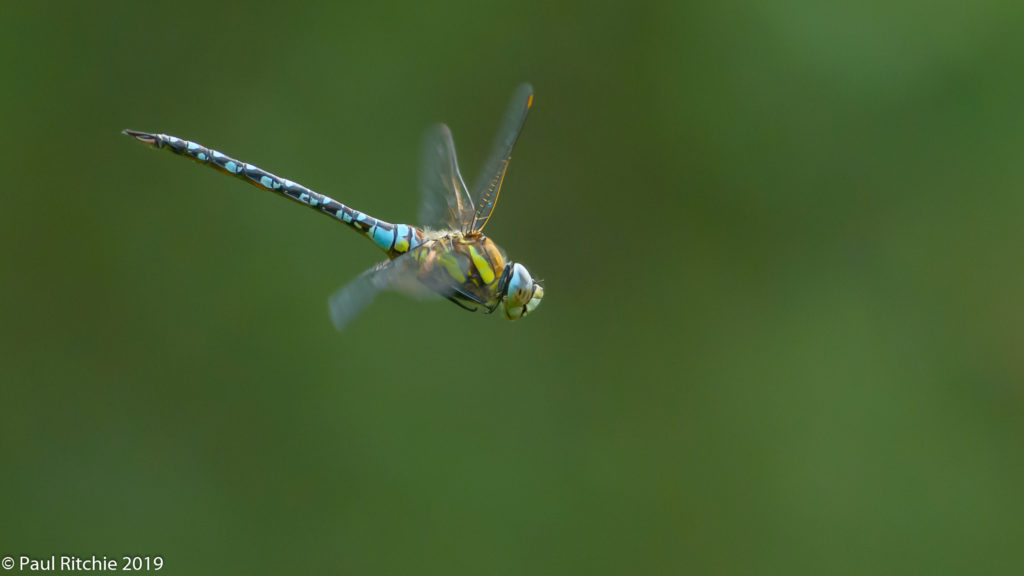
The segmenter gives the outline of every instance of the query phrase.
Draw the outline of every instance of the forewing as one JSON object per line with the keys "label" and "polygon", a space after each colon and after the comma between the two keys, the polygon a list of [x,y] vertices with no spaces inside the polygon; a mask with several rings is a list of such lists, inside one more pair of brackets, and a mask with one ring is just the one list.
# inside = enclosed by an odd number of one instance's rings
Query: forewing
{"label": "forewing", "polygon": [[416,261],[406,254],[398,258],[380,263],[367,270],[334,293],[329,299],[329,310],[332,321],[337,330],[341,331],[364,309],[369,306],[380,292],[386,290],[397,291],[422,299],[429,299],[439,296],[418,281]]}
{"label": "forewing", "polygon": [[522,84],[515,91],[495,140],[491,154],[480,177],[475,183],[472,195],[476,208],[475,215],[470,232],[479,232],[484,228],[492,214],[497,201],[514,146],[522,130],[533,101],[533,87],[529,84]]}
{"label": "forewing", "polygon": [[421,197],[420,224],[437,229],[447,229],[458,230],[467,229],[471,224],[475,215],[475,210],[467,188],[459,169],[451,132],[445,124],[438,124],[427,131],[424,135],[420,174]]}

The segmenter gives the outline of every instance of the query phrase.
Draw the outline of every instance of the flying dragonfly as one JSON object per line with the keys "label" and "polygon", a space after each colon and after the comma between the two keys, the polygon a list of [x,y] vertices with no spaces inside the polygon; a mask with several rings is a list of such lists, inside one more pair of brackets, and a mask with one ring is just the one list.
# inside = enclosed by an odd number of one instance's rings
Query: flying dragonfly
{"label": "flying dragonfly", "polygon": [[515,91],[482,174],[472,189],[467,187],[460,172],[450,129],[444,123],[435,126],[425,134],[420,174],[421,200],[419,226],[385,222],[296,183],[197,143],[168,135],[126,130],[122,132],[153,148],[165,149],[305,205],[345,224],[370,240],[386,254],[388,259],[364,272],[329,298],[330,316],[339,332],[374,300],[381,291],[391,290],[422,298],[440,296],[467,310],[491,313],[501,307],[507,320],[523,318],[538,307],[544,295],[543,288],[522,264],[510,261],[503,250],[482,233],[495,209],[512,153],[533,103],[533,88],[525,83]]}

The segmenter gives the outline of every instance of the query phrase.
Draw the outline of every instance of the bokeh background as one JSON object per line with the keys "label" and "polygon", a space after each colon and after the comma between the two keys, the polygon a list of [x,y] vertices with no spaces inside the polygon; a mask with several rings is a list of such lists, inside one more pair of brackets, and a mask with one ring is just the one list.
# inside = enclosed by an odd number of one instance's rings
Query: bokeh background
{"label": "bokeh background", "polygon": [[[160,555],[174,574],[1019,574],[1023,569],[1024,391],[1024,108],[1024,4],[1010,0],[821,2],[737,0],[682,2],[141,3],[16,3],[6,6],[0,43],[3,68],[0,330],[0,555]],[[334,332],[326,313],[326,296],[380,258],[373,246],[326,217],[121,136],[123,127],[171,133],[218,148],[392,222],[416,219],[419,136],[434,121],[451,125],[467,177],[477,174],[514,86],[532,81],[538,96],[487,233],[546,282],[546,299],[535,315],[517,324],[386,294],[342,335]]]}

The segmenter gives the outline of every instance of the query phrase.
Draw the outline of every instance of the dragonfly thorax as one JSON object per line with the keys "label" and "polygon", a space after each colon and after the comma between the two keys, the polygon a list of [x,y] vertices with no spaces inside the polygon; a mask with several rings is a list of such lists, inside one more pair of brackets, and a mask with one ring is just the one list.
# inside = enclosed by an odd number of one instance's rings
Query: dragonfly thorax
{"label": "dragonfly thorax", "polygon": [[536,308],[543,296],[543,290],[533,279],[525,267],[518,263],[508,262],[503,250],[487,237],[481,234],[464,234],[458,231],[424,231],[424,242],[410,253],[418,264],[417,276],[422,283],[468,310],[482,310],[489,313],[503,305],[506,318],[513,320],[523,317]]}

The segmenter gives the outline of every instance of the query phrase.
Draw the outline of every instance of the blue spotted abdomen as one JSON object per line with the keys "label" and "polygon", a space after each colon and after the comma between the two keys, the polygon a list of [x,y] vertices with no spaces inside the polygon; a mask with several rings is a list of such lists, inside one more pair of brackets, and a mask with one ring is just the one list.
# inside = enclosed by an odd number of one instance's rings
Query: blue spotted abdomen
{"label": "blue spotted abdomen", "polygon": [[298,202],[343,222],[371,240],[392,258],[396,257],[420,245],[424,240],[422,231],[415,227],[403,224],[393,224],[379,220],[285,178],[281,178],[254,165],[239,161],[227,155],[194,142],[163,134],[155,134],[126,130],[125,134],[132,136],[141,142],[158,149],[165,148],[177,154],[217,169],[222,172],[237,177],[263,189],[271,191]]}

